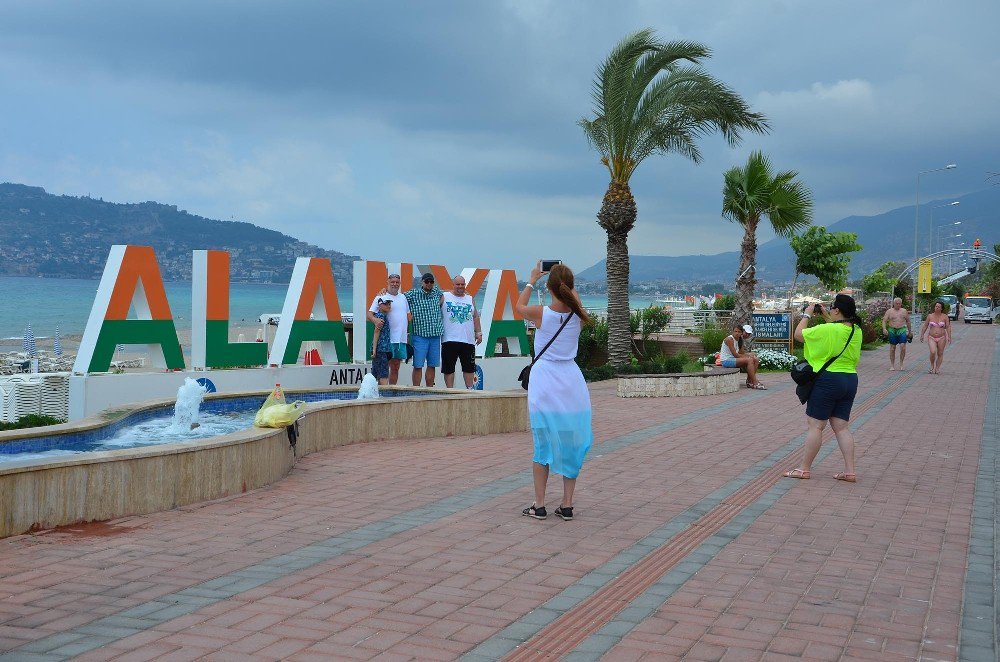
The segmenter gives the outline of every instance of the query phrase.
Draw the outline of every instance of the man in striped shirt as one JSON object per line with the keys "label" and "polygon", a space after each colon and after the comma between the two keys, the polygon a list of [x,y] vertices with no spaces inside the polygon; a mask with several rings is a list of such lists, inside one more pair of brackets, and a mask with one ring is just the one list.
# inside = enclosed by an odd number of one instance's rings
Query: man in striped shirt
{"label": "man in striped shirt", "polygon": [[[420,386],[423,376],[427,387],[433,387],[435,382],[435,370],[441,363],[441,336],[443,332],[442,292],[436,284],[433,274],[429,272],[422,276],[421,287],[411,289],[405,293],[412,317],[412,332],[410,337],[413,348],[413,363],[412,382],[413,386]],[[426,373],[424,378],[424,366],[426,362]]]}

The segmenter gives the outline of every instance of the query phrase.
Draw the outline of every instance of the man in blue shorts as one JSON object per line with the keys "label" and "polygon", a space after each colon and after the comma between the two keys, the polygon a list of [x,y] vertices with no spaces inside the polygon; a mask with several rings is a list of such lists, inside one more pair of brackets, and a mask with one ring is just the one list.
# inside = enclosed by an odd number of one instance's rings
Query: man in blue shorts
{"label": "man in blue shorts", "polygon": [[410,337],[413,348],[413,361],[412,382],[413,386],[420,386],[426,363],[425,383],[428,388],[435,385],[436,369],[441,363],[441,336],[443,332],[442,292],[435,282],[434,274],[427,272],[422,277],[420,287],[408,290],[405,294],[412,318],[412,332]]}
{"label": "man in blue shorts", "polygon": [[890,371],[895,371],[896,355],[896,346],[901,344],[900,353],[899,370],[904,370],[903,364],[905,360],[906,345],[912,338],[912,331],[909,316],[903,307],[901,298],[894,298],[892,307],[883,315],[882,328],[890,346]]}

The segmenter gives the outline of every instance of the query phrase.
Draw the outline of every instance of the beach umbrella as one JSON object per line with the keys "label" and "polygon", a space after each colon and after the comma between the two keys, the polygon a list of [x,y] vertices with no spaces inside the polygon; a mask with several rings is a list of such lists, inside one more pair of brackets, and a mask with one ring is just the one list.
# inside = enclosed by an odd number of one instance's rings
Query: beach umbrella
{"label": "beach umbrella", "polygon": [[60,330],[57,325],[55,332],[54,342],[53,349],[54,353],[57,358],[62,356],[62,352],[60,334]]}
{"label": "beach umbrella", "polygon": [[23,338],[22,343],[22,348],[23,352],[27,354],[29,350],[28,337],[28,329],[25,329]]}
{"label": "beach umbrella", "polygon": [[120,355],[123,353],[125,348],[123,344],[118,344],[116,348],[116,352]]}
{"label": "beach umbrella", "polygon": [[36,343],[31,324],[29,324],[25,335],[24,343],[25,350],[29,355],[30,357],[34,357],[37,351],[36,347]]}

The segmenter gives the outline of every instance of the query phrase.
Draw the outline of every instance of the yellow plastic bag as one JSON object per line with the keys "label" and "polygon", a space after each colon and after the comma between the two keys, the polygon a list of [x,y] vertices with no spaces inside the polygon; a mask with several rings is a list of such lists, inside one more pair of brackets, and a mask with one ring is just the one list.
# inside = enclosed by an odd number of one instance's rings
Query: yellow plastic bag
{"label": "yellow plastic bag", "polygon": [[296,401],[290,404],[286,403],[283,392],[278,384],[255,415],[254,424],[257,427],[273,428],[286,427],[295,423],[304,413],[305,401]]}

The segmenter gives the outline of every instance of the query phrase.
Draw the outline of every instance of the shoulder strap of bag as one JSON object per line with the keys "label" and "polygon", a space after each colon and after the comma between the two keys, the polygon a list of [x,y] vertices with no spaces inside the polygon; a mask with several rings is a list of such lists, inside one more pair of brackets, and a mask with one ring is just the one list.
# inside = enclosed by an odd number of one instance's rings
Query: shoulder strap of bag
{"label": "shoulder strap of bag", "polygon": [[536,354],[531,363],[532,366],[544,353],[554,341],[559,334],[563,329],[572,317],[574,313],[571,311],[552,338],[548,341],[541,351]]}
{"label": "shoulder strap of bag", "polygon": [[857,324],[852,324],[852,328],[847,342],[842,350],[835,356],[829,359],[817,373],[816,372],[817,376],[824,371],[844,353],[850,344],[854,334],[857,327]]}

